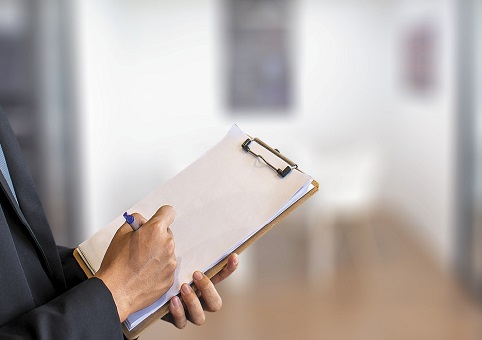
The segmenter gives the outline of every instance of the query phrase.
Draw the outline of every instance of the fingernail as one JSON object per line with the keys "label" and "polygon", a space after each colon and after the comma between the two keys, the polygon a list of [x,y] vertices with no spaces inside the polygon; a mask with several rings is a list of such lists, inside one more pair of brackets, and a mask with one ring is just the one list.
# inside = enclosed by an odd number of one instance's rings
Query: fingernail
{"label": "fingernail", "polygon": [[193,275],[194,279],[198,281],[202,279],[203,277],[202,273],[198,271],[195,271]]}
{"label": "fingernail", "polygon": [[233,261],[236,266],[238,263],[238,257],[237,253],[234,257],[234,261]]}
{"label": "fingernail", "polygon": [[173,305],[175,308],[179,308],[180,306],[180,301],[178,297],[176,296],[174,296],[171,301],[172,301]]}
{"label": "fingernail", "polygon": [[185,284],[183,284],[181,290],[182,288],[183,293],[188,294],[191,292],[191,289],[189,285]]}

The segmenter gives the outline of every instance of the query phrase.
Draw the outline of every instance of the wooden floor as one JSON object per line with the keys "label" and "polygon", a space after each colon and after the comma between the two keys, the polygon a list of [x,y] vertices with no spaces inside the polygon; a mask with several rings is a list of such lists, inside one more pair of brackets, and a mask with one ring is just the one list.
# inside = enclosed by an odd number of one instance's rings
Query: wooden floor
{"label": "wooden floor", "polygon": [[[160,339],[326,339],[334,340],[359,339],[375,340],[396,339],[477,340],[482,339],[482,310],[458,284],[454,278],[440,270],[421,242],[411,237],[406,228],[388,219],[379,218],[372,222],[367,232],[372,233],[373,249],[367,255],[365,247],[358,247],[352,238],[360,231],[348,223],[341,223],[337,226],[336,247],[336,264],[334,274],[322,282],[310,284],[303,275],[288,275],[291,268],[280,266],[266,266],[257,274],[256,288],[233,289],[227,281],[219,286],[225,304],[220,312],[208,315],[206,324],[201,327],[190,325],[185,330],[178,330],[162,321],[157,323],[141,335],[141,340]],[[277,237],[293,237],[282,230],[291,226],[281,226],[276,236],[266,235],[265,244],[277,243]],[[235,275],[230,280],[237,280]]]}

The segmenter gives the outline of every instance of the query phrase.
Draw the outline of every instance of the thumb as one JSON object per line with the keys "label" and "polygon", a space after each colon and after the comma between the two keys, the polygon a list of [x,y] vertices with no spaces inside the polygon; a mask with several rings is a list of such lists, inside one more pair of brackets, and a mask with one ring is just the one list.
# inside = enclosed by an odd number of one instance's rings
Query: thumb
{"label": "thumb", "polygon": [[175,210],[172,206],[166,205],[160,207],[147,223],[148,225],[158,227],[163,232],[167,232],[168,229],[170,225],[171,225],[175,218]]}

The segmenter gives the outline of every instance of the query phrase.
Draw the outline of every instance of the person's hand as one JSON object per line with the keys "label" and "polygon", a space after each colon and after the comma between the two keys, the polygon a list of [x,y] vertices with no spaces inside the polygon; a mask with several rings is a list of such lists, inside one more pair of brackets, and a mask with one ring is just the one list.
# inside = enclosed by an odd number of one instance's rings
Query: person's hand
{"label": "person's hand", "polygon": [[169,228],[175,217],[175,210],[169,206],[163,206],[148,221],[139,214],[133,214],[135,219],[143,226],[134,232],[126,222],[121,226],[110,243],[99,270],[95,276],[103,281],[111,292],[118,310],[121,323],[132,313],[150,305],[167,292],[174,282],[174,274],[177,264],[174,252],[175,246],[172,233]]}
{"label": "person's hand", "polygon": [[229,257],[226,266],[210,280],[205,275],[198,271],[193,274],[193,280],[198,290],[197,295],[187,283],[183,284],[181,288],[181,294],[182,302],[176,295],[171,299],[169,307],[170,313],[163,318],[166,321],[170,322],[178,328],[181,329],[185,327],[188,320],[197,325],[203,324],[205,320],[205,311],[214,312],[218,311],[222,305],[222,300],[214,285],[222,281],[235,271],[238,265],[238,254],[232,253]]}

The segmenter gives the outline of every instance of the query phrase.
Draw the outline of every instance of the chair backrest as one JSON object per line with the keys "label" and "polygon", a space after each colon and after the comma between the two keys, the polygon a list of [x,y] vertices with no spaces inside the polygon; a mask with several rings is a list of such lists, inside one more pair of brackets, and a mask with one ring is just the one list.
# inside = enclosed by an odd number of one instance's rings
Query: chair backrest
{"label": "chair backrest", "polygon": [[382,159],[380,153],[376,147],[354,147],[334,150],[322,150],[312,153],[310,162],[313,168],[311,175],[319,182],[320,188],[319,199],[325,204],[329,204],[341,207],[359,207],[371,204],[376,200],[380,190],[380,185],[382,174]]}

